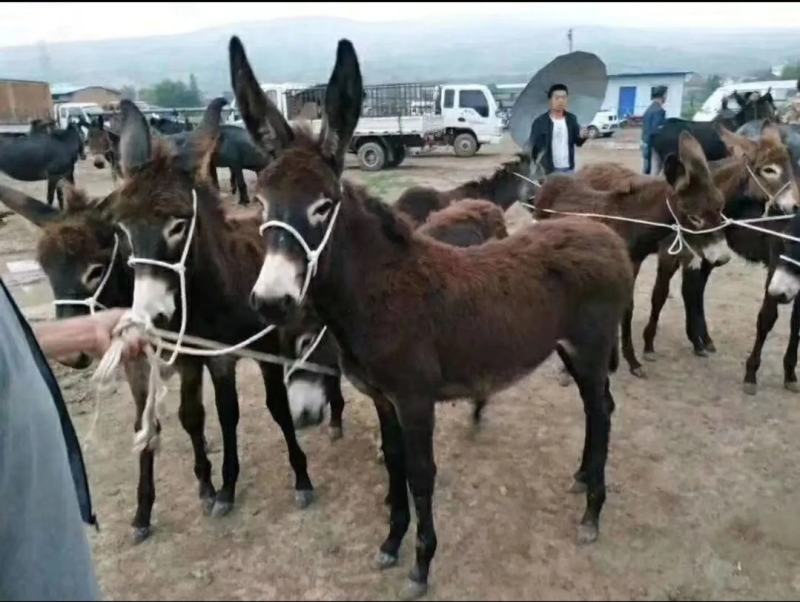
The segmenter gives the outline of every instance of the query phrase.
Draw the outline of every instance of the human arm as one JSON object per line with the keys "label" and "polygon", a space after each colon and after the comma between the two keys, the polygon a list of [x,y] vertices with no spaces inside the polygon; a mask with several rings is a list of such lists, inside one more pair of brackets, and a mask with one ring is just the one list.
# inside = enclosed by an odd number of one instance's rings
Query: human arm
{"label": "human arm", "polygon": [[[127,311],[122,309],[113,309],[105,311],[98,312],[92,316],[82,316],[47,322],[37,324],[33,326],[34,335],[46,356],[55,359],[60,359],[82,353],[96,357],[102,356],[110,345],[113,331],[120,319]],[[143,341],[139,340],[128,345],[123,353],[124,357],[134,357],[141,352]]]}
{"label": "human arm", "polygon": [[589,137],[588,128],[580,126],[577,121],[577,118],[574,118],[573,126],[574,128],[574,140],[576,146],[581,147]]}

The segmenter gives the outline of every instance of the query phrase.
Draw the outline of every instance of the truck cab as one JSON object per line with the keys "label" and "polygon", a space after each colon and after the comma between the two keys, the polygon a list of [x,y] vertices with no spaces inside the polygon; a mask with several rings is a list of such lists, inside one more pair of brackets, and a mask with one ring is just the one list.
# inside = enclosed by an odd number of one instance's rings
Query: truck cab
{"label": "truck cab", "polygon": [[[62,128],[66,128],[70,122],[78,122],[82,121],[89,123],[96,119],[100,115],[105,114],[101,106],[95,103],[58,103],[53,107],[54,117],[57,127]],[[83,131],[84,135],[89,134],[84,126]]]}
{"label": "truck cab", "polygon": [[488,86],[477,84],[458,84],[456,85],[442,85],[440,93],[440,103],[437,107],[443,118],[443,125],[446,130],[455,134],[454,141],[458,131],[470,132],[474,135],[476,146],[471,148],[471,141],[462,138],[459,145],[454,145],[456,154],[467,155],[474,154],[483,143],[499,143],[502,138],[502,121],[498,113],[498,106]]}

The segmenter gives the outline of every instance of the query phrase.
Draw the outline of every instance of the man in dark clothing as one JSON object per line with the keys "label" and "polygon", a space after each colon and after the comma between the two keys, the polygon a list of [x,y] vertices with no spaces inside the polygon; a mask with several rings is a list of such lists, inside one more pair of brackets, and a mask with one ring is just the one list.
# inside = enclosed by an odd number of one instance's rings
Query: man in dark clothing
{"label": "man in dark clothing", "polygon": [[[79,352],[101,356],[110,343],[113,330],[124,312],[120,310],[103,311],[93,315],[43,323],[31,329],[0,279],[0,497],[4,505],[0,517],[0,600],[95,600],[100,595],[95,576],[89,544],[81,522],[95,524],[81,450],[60,390],[45,357],[68,358]],[[132,357],[141,351],[134,346],[126,349],[126,355]]]}
{"label": "man in dark clothing", "polygon": [[666,94],[667,90],[666,86],[658,86],[653,89],[651,96],[653,101],[644,114],[643,119],[641,145],[644,162],[643,169],[643,174],[650,174],[652,166],[652,138],[656,131],[666,121],[666,112],[663,106],[666,100]]}
{"label": "man in dark clothing", "polygon": [[534,161],[538,160],[541,155],[541,164],[546,173],[558,172],[567,173],[573,172],[575,168],[574,146],[581,146],[589,136],[586,129],[579,126],[576,116],[566,110],[568,101],[568,90],[565,84],[553,84],[548,91],[550,109],[535,119],[532,124],[529,142],[531,149],[531,155]]}

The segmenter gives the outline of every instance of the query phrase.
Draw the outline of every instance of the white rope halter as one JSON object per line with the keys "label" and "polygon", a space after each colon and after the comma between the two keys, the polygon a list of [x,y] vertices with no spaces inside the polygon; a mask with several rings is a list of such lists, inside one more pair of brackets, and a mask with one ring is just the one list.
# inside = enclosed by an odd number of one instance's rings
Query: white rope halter
{"label": "white rope halter", "polygon": [[323,237],[317,248],[312,250],[299,232],[289,223],[279,220],[271,220],[262,224],[259,231],[263,235],[264,231],[270,228],[279,228],[284,230],[294,237],[303,250],[306,256],[307,265],[306,272],[298,303],[300,303],[304,300],[313,277],[317,273],[319,259],[331,237],[336,221],[340,211],[341,204],[341,200],[334,205],[333,212]]}
{"label": "white rope halter", "polygon": [[757,176],[748,164],[745,164],[746,170],[756,184],[767,197],[768,200],[766,204],[771,206],[775,201],[791,184],[791,178],[772,195],[762,184]]}
{"label": "white rope halter", "polygon": [[119,239],[115,233],[114,240],[114,244],[109,264],[107,266],[100,282],[94,293],[89,297],[82,299],[59,299],[52,302],[55,307],[73,305],[88,307],[91,315],[96,314],[96,308],[108,309],[105,305],[101,304],[98,300],[104,289],[108,281],[116,260],[119,244]]}
{"label": "white rope halter", "polygon": [[294,372],[302,368],[321,342],[327,330],[327,326],[324,326],[317,335],[312,343],[306,351],[301,356],[299,359],[290,365],[284,365],[284,384],[288,387],[290,379]]}

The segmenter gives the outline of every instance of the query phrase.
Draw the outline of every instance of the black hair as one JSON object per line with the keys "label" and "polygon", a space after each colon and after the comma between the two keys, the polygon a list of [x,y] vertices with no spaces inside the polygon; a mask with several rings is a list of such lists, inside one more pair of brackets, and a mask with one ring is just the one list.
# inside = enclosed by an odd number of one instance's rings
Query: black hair
{"label": "black hair", "polygon": [[552,98],[553,93],[557,91],[565,91],[568,95],[568,89],[566,85],[559,83],[551,85],[548,91],[548,99]]}
{"label": "black hair", "polygon": [[653,88],[651,94],[651,99],[662,98],[666,97],[667,91],[667,87],[662,85]]}

